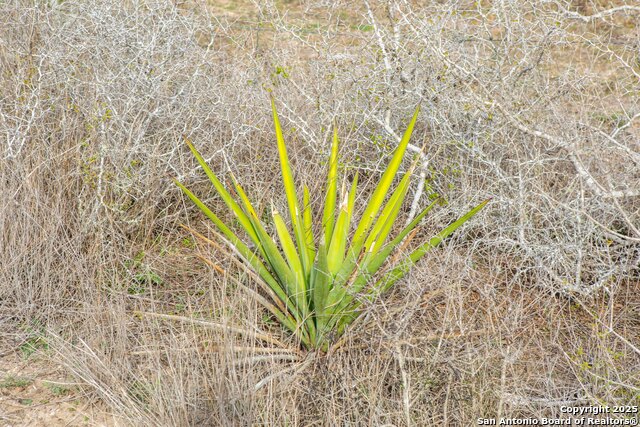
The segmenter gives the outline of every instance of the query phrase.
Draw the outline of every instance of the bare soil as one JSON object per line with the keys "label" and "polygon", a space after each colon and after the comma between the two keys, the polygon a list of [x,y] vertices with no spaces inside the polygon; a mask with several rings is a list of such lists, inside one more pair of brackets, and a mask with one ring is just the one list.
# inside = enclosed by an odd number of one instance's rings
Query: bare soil
{"label": "bare soil", "polygon": [[34,427],[90,426],[95,427],[119,425],[98,402],[84,394],[75,382],[66,375],[63,369],[48,361],[40,354],[33,354],[27,357],[20,354],[20,347],[14,351],[3,352],[0,358],[0,425],[10,427],[26,426]]}

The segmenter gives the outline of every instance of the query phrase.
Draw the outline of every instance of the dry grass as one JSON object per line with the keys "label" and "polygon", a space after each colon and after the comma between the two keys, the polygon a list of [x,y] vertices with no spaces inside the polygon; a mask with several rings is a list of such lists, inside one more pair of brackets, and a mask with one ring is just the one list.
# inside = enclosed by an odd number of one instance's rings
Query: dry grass
{"label": "dry grass", "polygon": [[[472,425],[478,417],[560,417],[560,405],[640,405],[640,210],[640,109],[638,103],[640,12],[631,2],[563,2],[392,2],[388,3],[314,2],[128,2],[124,5],[77,0],[61,2],[4,2],[0,6],[0,262],[0,356],[62,367],[69,383],[79,384],[86,402],[109,411],[117,425]],[[223,210],[181,139],[190,137],[222,177],[232,170],[255,199],[283,207],[266,90],[276,94],[298,179],[321,187],[331,119],[340,125],[345,172],[359,170],[365,184],[374,180],[416,103],[421,102],[424,110],[416,134],[428,144],[421,177],[428,183],[417,203],[425,207],[430,190],[444,194],[450,202],[424,225],[433,231],[489,195],[493,204],[379,301],[367,308],[363,319],[331,354],[303,354],[249,296],[237,289],[233,278],[248,282],[227,254],[204,245],[179,226],[182,222],[207,235],[207,224],[169,179],[174,175],[205,196],[215,212]],[[0,399],[0,421],[17,425],[20,421]],[[252,332],[240,334],[201,323],[214,322]],[[74,423],[99,424],[107,418],[75,419]],[[263,332],[277,338],[278,344],[258,339]],[[219,269],[204,264],[198,255],[212,259]],[[13,373],[3,367],[0,385]]]}

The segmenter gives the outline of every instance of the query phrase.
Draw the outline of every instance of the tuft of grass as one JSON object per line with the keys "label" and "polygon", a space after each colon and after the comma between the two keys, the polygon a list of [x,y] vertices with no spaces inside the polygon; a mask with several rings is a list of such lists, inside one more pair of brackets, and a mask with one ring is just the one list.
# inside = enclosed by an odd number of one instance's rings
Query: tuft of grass
{"label": "tuft of grass", "polygon": [[49,349],[49,345],[44,337],[40,335],[36,335],[38,336],[33,336],[27,339],[24,343],[19,346],[19,350],[23,358],[27,359],[35,353],[39,351],[45,351]]}
{"label": "tuft of grass", "polygon": [[21,377],[7,376],[4,380],[0,381],[0,388],[12,389],[13,388],[23,388],[28,386],[33,383],[33,379],[25,377]]}
{"label": "tuft of grass", "polygon": [[351,26],[352,29],[364,32],[369,32],[374,30],[374,26],[373,25],[365,24],[361,24],[359,25],[355,25]]}
{"label": "tuft of grass", "polygon": [[[288,203],[289,225],[275,207],[271,207],[271,223],[267,224],[269,218],[259,214],[236,179],[231,176],[236,198],[226,189],[189,140],[187,144],[219,194],[235,217],[250,241],[245,242],[195,195],[179,181],[174,181],[219,229],[218,237],[240,255],[249,269],[261,280],[260,284],[268,299],[251,290],[255,299],[262,305],[307,348],[326,350],[360,314],[361,298],[373,300],[407,274],[411,267],[483,208],[489,200],[479,204],[428,240],[407,251],[421,221],[436,206],[437,200],[431,203],[394,236],[393,232],[409,188],[410,180],[417,161],[405,172],[396,188],[392,186],[405,155],[419,112],[417,108],[385,171],[376,186],[358,222],[353,218],[358,178],[357,171],[350,185],[345,175],[340,179],[338,172],[338,132],[334,128],[325,195],[311,195],[307,185],[303,186],[302,201],[298,196],[274,99],[271,103],[284,192]],[[324,199],[319,235],[313,236],[314,222],[310,200]]]}
{"label": "tuft of grass", "polygon": [[63,396],[70,393],[72,391],[71,387],[66,386],[66,385],[46,381],[42,383],[54,396]]}

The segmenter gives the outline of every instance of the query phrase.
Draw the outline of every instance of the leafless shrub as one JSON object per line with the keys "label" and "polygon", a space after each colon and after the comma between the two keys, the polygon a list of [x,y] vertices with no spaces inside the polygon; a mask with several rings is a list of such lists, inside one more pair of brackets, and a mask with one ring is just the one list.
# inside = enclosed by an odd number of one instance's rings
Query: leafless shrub
{"label": "leafless shrub", "polygon": [[[345,1],[228,3],[226,8],[212,3],[47,1],[17,1],[0,4],[0,206],[0,325],[13,325],[16,343],[37,329],[49,337],[52,359],[63,364],[118,415],[132,424],[179,425],[203,423],[311,424],[325,418],[336,424],[470,425],[477,417],[558,415],[559,404],[637,401],[638,305],[640,146],[638,7],[632,2],[543,2],[365,1],[356,5]],[[319,185],[332,119],[340,126],[346,171],[358,169],[365,179],[375,175],[417,103],[423,106],[414,152],[423,159],[407,218],[435,192],[446,196],[452,216],[490,195],[494,202],[476,221],[394,292],[366,310],[367,325],[326,358],[257,349],[255,339],[134,313],[159,313],[280,332],[231,283],[193,256],[194,250],[213,259],[229,275],[238,273],[225,254],[203,248],[179,229],[178,223],[192,221],[198,230],[206,230],[169,180],[172,175],[209,191],[181,138],[190,137],[222,175],[231,170],[265,205],[273,196],[278,163],[273,149],[267,90],[276,95],[299,178]],[[452,218],[438,213],[426,227],[442,225]]]}

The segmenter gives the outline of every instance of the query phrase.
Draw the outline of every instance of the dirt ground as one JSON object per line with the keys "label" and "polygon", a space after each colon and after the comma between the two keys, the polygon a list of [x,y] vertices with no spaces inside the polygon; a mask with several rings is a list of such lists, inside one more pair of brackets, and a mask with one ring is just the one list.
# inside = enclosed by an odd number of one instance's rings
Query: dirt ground
{"label": "dirt ground", "polygon": [[28,426],[33,427],[92,426],[92,427],[121,425],[95,401],[66,376],[63,369],[46,360],[43,354],[34,353],[26,356],[29,350],[23,346],[16,349],[0,353],[0,425],[8,427]]}

